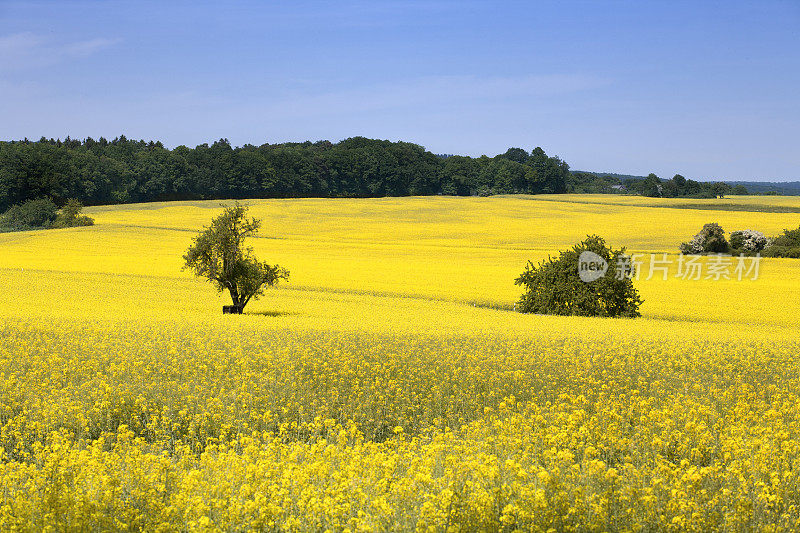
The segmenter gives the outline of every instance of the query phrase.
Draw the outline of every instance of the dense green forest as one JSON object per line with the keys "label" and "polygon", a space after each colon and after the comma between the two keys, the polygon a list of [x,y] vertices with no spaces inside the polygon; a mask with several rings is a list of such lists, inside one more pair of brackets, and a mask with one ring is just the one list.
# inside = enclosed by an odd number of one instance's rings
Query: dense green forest
{"label": "dense green forest", "polygon": [[460,195],[515,193],[566,193],[570,167],[557,157],[548,157],[540,147],[529,152],[515,147],[496,157],[438,156],[415,144],[354,137],[337,143],[330,141],[234,146],[225,139],[191,148],[182,145],[170,150],[158,142],[128,139],[122,136],[110,141],[105,139],[17,141],[0,142],[0,210],[30,199],[49,198],[61,206],[71,197],[88,205],[187,199],[317,197],[369,197],[441,194]]}
{"label": "dense green forest", "polygon": [[481,195],[523,193],[616,193],[671,197],[715,197],[727,194],[748,194],[745,186],[696,181],[677,175],[668,181],[651,174],[646,177],[569,170],[568,164],[557,157],[550,157],[539,147],[529,151],[514,147],[495,157],[481,156],[436,155],[415,144],[355,137],[335,143],[329,141],[233,146],[225,139],[191,148],[179,146],[171,150],[159,142],[129,139],[122,136],[110,141],[105,139],[65,140],[46,139],[0,142],[0,211],[30,199],[47,198],[60,205],[72,198],[89,205],[170,200],[230,198],[369,197],[445,194],[450,195]]}

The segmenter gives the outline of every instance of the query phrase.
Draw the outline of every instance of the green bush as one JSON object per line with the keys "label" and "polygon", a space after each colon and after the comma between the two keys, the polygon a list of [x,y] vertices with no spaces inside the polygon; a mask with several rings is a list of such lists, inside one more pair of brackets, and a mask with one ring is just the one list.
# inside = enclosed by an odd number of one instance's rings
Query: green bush
{"label": "green bush", "polygon": [[57,217],[57,207],[50,198],[40,198],[39,199],[29,200],[11,207],[2,215],[0,222],[0,226],[13,230],[22,230],[48,228],[53,224]]}
{"label": "green bush", "polygon": [[772,243],[765,248],[764,252],[764,256],[775,257],[800,258],[800,226],[796,229],[792,230],[785,229],[781,235],[773,239]]}
{"label": "green bush", "polygon": [[53,227],[57,228],[61,228],[83,226],[90,226],[94,224],[94,220],[87,216],[81,214],[83,207],[80,201],[71,198],[63,207],[53,223]]}
{"label": "green bush", "polygon": [[704,225],[700,232],[694,236],[692,240],[680,245],[680,249],[681,253],[686,254],[720,253],[728,253],[731,249],[730,245],[725,237],[725,232],[719,224],[715,223],[710,223]]}
{"label": "green bush", "polygon": [[[525,313],[612,317],[640,317],[639,308],[642,302],[630,278],[633,272],[629,261],[625,262],[624,248],[619,250],[613,250],[607,246],[601,237],[594,235],[586,239],[569,250],[560,252],[559,256],[541,262],[538,267],[529,262],[524,273],[515,280],[515,284],[524,286],[526,290],[517,304],[516,310]],[[579,273],[579,260],[582,252],[593,252],[602,258],[609,267],[599,279],[588,282],[582,280]]]}
{"label": "green bush", "polygon": [[733,231],[730,235],[730,241],[731,253],[734,255],[753,255],[761,253],[769,243],[769,239],[762,233],[758,231],[749,229],[747,230]]}
{"label": "green bush", "polygon": [[63,228],[81,226],[89,226],[94,224],[94,219],[81,214],[83,206],[78,200],[70,199],[60,211],[50,198],[39,198],[41,199],[30,200],[13,206],[0,216],[0,231],[4,229],[14,231],[56,228]]}
{"label": "green bush", "polygon": [[780,246],[769,246],[765,251],[763,255],[767,257],[795,258],[796,259],[800,258],[800,246],[796,247]]}

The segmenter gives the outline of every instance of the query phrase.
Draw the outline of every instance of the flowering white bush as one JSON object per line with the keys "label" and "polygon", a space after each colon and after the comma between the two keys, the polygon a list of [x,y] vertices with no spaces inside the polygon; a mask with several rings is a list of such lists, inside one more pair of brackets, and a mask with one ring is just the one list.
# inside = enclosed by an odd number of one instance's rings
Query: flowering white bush
{"label": "flowering white bush", "polygon": [[704,251],[704,243],[705,239],[703,235],[697,233],[688,243],[684,243],[681,247],[681,251],[686,254],[702,254]]}
{"label": "flowering white bush", "polygon": [[731,233],[731,244],[733,248],[751,252],[759,252],[765,248],[769,243],[769,239],[761,232],[754,230],[747,229],[747,230],[736,231]]}

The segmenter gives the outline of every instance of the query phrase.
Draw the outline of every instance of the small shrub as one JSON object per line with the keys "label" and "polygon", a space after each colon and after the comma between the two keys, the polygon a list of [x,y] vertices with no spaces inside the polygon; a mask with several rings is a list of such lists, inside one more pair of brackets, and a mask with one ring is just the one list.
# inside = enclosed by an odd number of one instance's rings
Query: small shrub
{"label": "small shrub", "polygon": [[11,207],[3,214],[0,221],[0,225],[13,230],[39,229],[50,227],[56,219],[57,215],[57,207],[50,198],[40,198],[39,199],[29,200]]}
{"label": "small shrub", "polygon": [[730,247],[735,254],[743,253],[744,254],[752,254],[759,253],[769,244],[769,239],[762,233],[757,230],[747,230],[735,231],[730,234]]}
{"label": "small shrub", "polygon": [[728,253],[730,250],[730,245],[725,237],[725,232],[719,224],[715,223],[710,223],[704,225],[700,232],[694,236],[692,240],[686,243],[680,244],[680,251],[685,254],[692,254],[694,255],[706,253]]}
{"label": "small shrub", "polygon": [[692,240],[686,243],[682,243],[680,246],[680,250],[682,254],[698,255],[704,253],[704,241],[701,235],[697,233],[692,239]]}
{"label": "small shrub", "polygon": [[764,256],[775,257],[800,258],[800,226],[796,229],[792,230],[785,229],[783,234],[773,239],[764,250]]}
{"label": "small shrub", "polygon": [[[557,258],[541,262],[537,268],[529,261],[524,273],[515,280],[515,284],[524,286],[526,290],[517,304],[517,310],[524,313],[612,317],[640,317],[639,308],[642,302],[630,278],[633,273],[629,266],[623,271],[626,275],[618,276],[617,266],[625,259],[624,249],[613,250],[606,245],[604,239],[598,236],[588,236],[585,240],[566,251],[562,251]],[[602,258],[608,266],[608,270],[598,279],[586,283],[579,276],[579,257],[585,251],[593,252]]]}
{"label": "small shrub", "polygon": [[94,220],[86,215],[81,215],[83,207],[80,201],[71,198],[63,207],[53,223],[53,227],[58,228],[62,228],[82,226],[90,226],[94,224]]}

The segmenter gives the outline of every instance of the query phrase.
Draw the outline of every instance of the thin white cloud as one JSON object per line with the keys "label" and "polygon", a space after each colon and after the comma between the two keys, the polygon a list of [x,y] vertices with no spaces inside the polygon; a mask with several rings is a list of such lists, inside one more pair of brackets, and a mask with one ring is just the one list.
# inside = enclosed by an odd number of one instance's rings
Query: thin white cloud
{"label": "thin white cloud", "polygon": [[4,58],[18,54],[25,54],[29,52],[42,44],[42,39],[38,36],[29,32],[24,32],[4,36],[0,36],[0,58]]}
{"label": "thin white cloud", "polygon": [[532,100],[599,88],[610,84],[611,80],[592,76],[572,74],[553,74],[549,75],[528,75],[512,77],[446,76],[426,77],[351,90],[286,97],[269,106],[276,114],[309,115],[368,112],[409,107],[439,105],[444,106],[464,104],[479,101],[483,103]]}
{"label": "thin white cloud", "polygon": [[63,55],[71,57],[86,57],[105,48],[111,47],[119,41],[117,40],[102,38],[96,38],[90,40],[82,41],[68,44],[63,46],[62,51]]}
{"label": "thin white cloud", "polygon": [[10,70],[33,69],[47,67],[64,61],[88,57],[117,43],[116,39],[96,38],[81,41],[63,42],[57,42],[30,32],[23,32],[9,35],[0,36],[0,70]]}
{"label": "thin white cloud", "polygon": [[324,87],[307,87],[303,90],[270,92],[261,95],[211,92],[194,90],[174,91],[152,91],[130,100],[125,104],[153,115],[161,115],[164,110],[189,110],[210,116],[216,113],[226,116],[291,119],[308,117],[354,115],[365,116],[377,112],[400,112],[422,110],[426,113],[468,106],[469,110],[495,105],[519,105],[527,108],[536,106],[537,101],[566,94],[586,92],[607,86],[614,82],[607,78],[578,74],[550,74],[508,77],[459,75],[419,77],[332,91]]}

